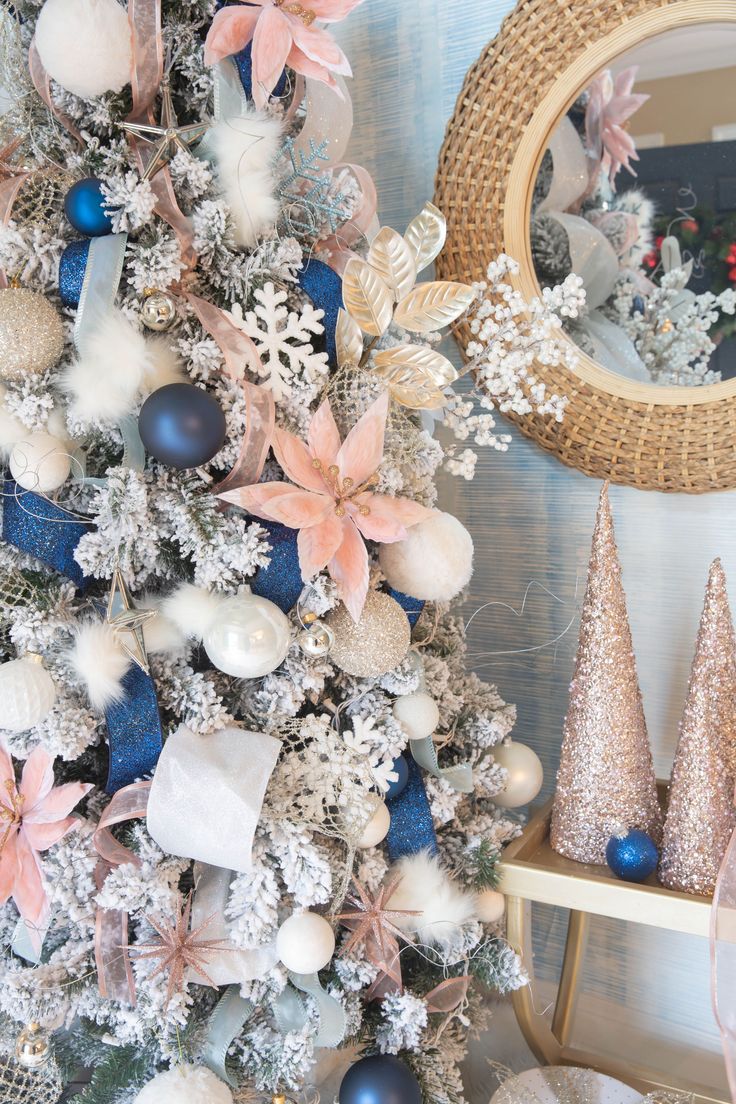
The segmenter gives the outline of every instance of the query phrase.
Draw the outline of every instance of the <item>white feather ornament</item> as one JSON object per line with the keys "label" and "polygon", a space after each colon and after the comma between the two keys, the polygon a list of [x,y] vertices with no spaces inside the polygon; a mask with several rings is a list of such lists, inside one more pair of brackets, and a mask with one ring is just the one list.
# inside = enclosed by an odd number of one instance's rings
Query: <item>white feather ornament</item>
{"label": "white feather ornament", "polygon": [[140,602],[141,608],[157,610],[157,616],[145,622],[142,628],[146,651],[173,654],[181,653],[186,645],[186,636],[175,623],[163,614],[161,607],[161,599],[157,596],[149,594],[144,594]]}
{"label": "white feather ornament", "polygon": [[111,704],[123,698],[122,680],[131,662],[118,643],[112,630],[106,623],[90,622],[82,625],[77,629],[75,643],[69,655],[71,665],[85,683],[90,703],[96,710],[103,711]]}
{"label": "white feather ornament", "polygon": [[134,1104],[233,1104],[233,1096],[230,1090],[212,1071],[205,1067],[189,1065],[180,1065],[156,1075],[135,1097]]}
{"label": "white feather ornament", "polygon": [[131,32],[125,9],[114,0],[46,0],[36,22],[35,33],[36,49],[48,74],[67,91],[84,98],[120,91],[131,80],[132,58]]}
{"label": "white feather ornament", "polygon": [[186,637],[201,639],[212,625],[223,600],[205,589],[186,582],[177,588],[161,603],[161,613],[168,620]]}
{"label": "white feather ornament", "polygon": [[280,152],[282,140],[282,125],[280,121],[262,111],[254,109],[244,115],[228,119],[213,126],[208,133],[207,143],[213,154],[219,182],[232,215],[235,239],[238,245],[248,248],[255,246],[263,232],[275,223],[279,209],[274,166]]}
{"label": "white feather ornament", "polygon": [[119,311],[111,311],[86,339],[83,353],[66,369],[61,378],[61,388],[71,399],[70,407],[72,415],[84,422],[115,421],[135,408],[138,397],[166,384],[184,379],[178,358],[164,337],[148,339]]}
{"label": "white feather ornament", "polygon": [[421,943],[428,945],[448,946],[458,934],[463,925],[477,918],[474,897],[462,889],[451,877],[436,858],[425,851],[414,855],[405,856],[393,865],[389,873],[389,879],[396,873],[402,877],[387,903],[388,908],[415,912],[420,915],[391,917],[402,930],[416,935]]}

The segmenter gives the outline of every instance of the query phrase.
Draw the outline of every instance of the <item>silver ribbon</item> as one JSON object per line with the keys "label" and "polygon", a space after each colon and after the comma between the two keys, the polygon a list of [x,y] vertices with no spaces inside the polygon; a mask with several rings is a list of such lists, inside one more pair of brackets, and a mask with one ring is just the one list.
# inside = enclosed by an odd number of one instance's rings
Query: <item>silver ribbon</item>
{"label": "silver ribbon", "polygon": [[203,1052],[203,1062],[214,1074],[231,1087],[235,1087],[236,1083],[227,1072],[225,1064],[228,1050],[233,1041],[253,1014],[255,1009],[253,1003],[240,996],[239,986],[231,985],[218,1003],[210,1018],[207,1038]]}
{"label": "silver ribbon", "polygon": [[295,989],[299,990],[312,998],[316,1005],[319,1017],[319,1028],[313,1040],[315,1047],[335,1048],[343,1041],[346,1029],[346,1018],[344,1009],[338,1001],[324,990],[317,974],[299,974],[289,971],[289,979],[294,988],[286,987],[274,1002],[273,1010],[278,1029],[284,1034],[301,1030],[308,1021],[308,1015],[304,1004]]}
{"label": "silver ribbon", "polygon": [[[243,949],[234,947],[231,942],[231,933],[225,917],[225,913],[233,871],[197,862],[194,866],[194,879],[195,891],[192,908],[191,927],[193,931],[206,923],[206,939],[222,942],[226,946],[221,950],[213,950],[208,954],[206,966],[207,973],[218,986],[263,979],[278,961],[275,942],[255,949]],[[201,984],[201,977],[193,970],[190,975],[190,981]]]}
{"label": "silver ribbon", "polygon": [[21,917],[18,921],[11,942],[11,949],[14,954],[22,958],[33,965],[39,965],[41,962],[43,943],[51,922],[50,916],[43,928],[38,930],[37,934],[40,939],[40,944],[37,950],[34,946],[28,926]]}
{"label": "silver ribbon", "polygon": [[447,782],[452,788],[461,793],[472,793],[474,788],[472,768],[470,763],[461,763],[445,768],[440,768],[432,735],[420,740],[410,740],[410,749],[413,757],[419,766],[434,776]]}

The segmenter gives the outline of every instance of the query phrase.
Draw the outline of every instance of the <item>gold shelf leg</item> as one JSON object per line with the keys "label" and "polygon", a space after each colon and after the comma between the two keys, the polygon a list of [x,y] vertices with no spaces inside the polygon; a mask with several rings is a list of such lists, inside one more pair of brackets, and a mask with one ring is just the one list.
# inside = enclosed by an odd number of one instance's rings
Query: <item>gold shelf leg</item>
{"label": "gold shelf leg", "polygon": [[535,1058],[543,1065],[555,1065],[559,1063],[562,1048],[552,1032],[546,1019],[535,1010],[533,1002],[534,980],[531,935],[531,902],[509,895],[506,901],[507,942],[521,955],[523,965],[529,977],[529,985],[512,992],[512,1003],[517,1021],[527,1043]]}
{"label": "gold shelf leg", "polygon": [[552,1023],[552,1031],[562,1048],[569,1043],[572,1032],[579,994],[583,963],[587,945],[590,917],[588,913],[570,910],[565,948],[556,1003]]}

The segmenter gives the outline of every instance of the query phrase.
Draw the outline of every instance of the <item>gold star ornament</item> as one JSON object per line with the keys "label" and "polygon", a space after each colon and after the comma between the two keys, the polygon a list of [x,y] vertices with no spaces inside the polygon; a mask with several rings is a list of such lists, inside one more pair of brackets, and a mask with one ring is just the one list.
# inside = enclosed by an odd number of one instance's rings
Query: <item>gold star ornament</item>
{"label": "gold star ornament", "polygon": [[131,594],[120,569],[115,567],[108,602],[106,619],[108,624],[112,629],[120,645],[127,655],[145,674],[151,674],[144,642],[143,625],[157,615],[157,611],[152,609],[140,609],[135,606]]}
{"label": "gold star ornament", "polygon": [[162,86],[162,100],[160,121],[159,125],[126,122],[121,124],[126,133],[145,142],[151,153],[143,174],[143,180],[150,180],[172,160],[178,150],[187,150],[198,142],[206,134],[210,124],[205,121],[179,126],[173,106],[169,82],[165,77]]}

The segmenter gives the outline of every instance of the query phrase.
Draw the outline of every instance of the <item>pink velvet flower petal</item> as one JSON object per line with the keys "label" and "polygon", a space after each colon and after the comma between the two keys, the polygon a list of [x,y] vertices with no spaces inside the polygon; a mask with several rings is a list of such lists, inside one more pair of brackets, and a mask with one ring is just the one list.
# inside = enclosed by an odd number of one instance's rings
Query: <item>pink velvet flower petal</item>
{"label": "pink velvet flower petal", "polygon": [[323,493],[325,489],[325,485],[320,474],[313,465],[313,455],[302,440],[293,434],[281,429],[275,429],[272,446],[275,456],[289,479],[303,488]]}
{"label": "pink velvet flower petal", "polygon": [[384,391],[380,397],[368,408],[348,434],[338,453],[337,460],[342,478],[351,477],[356,485],[362,482],[377,471],[383,456],[385,428],[388,411],[389,399],[389,391]]}
{"label": "pink velvet flower petal", "polygon": [[292,34],[293,20],[288,19],[278,8],[270,6],[263,9],[258,19],[253,37],[252,58],[252,83],[253,97],[256,107],[261,108],[265,106],[286,64],[287,58],[292,45]]}
{"label": "pink velvet flower petal", "polygon": [[31,753],[24,765],[19,791],[24,800],[22,813],[25,818],[44,800],[51,791],[54,783],[53,764],[53,759],[42,747],[37,747]]}
{"label": "pink velvet flower petal", "polygon": [[362,0],[310,0],[309,7],[320,21],[328,23],[342,20],[364,1]]}
{"label": "pink velvet flower petal", "polygon": [[269,511],[268,504],[279,496],[293,493],[295,488],[290,484],[278,481],[271,481],[222,492],[219,496],[222,500],[237,506],[256,516],[269,520],[275,520]]}
{"label": "pink velvet flower petal", "polygon": [[52,789],[48,795],[27,812],[23,812],[23,826],[57,823],[66,817],[93,787],[89,784],[77,783],[68,783]]}
{"label": "pink velvet flower petal", "polygon": [[427,519],[434,512],[407,498],[371,494],[367,493],[359,497],[358,504],[369,507],[370,513],[366,515],[351,511],[355,525],[366,538],[382,543],[391,543],[406,539],[408,527]]}
{"label": "pink velvet flower petal", "polygon": [[67,817],[56,822],[40,823],[28,823],[24,818],[22,832],[31,848],[36,851],[44,851],[60,840],[71,831],[77,829],[82,822],[76,817]]}
{"label": "pink velvet flower petal", "polygon": [[328,566],[329,573],[335,582],[340,596],[354,621],[359,622],[369,585],[369,568],[367,551],[361,535],[352,523],[344,525],[342,543]]}
{"label": "pink velvet flower petal", "polygon": [[253,0],[259,7],[238,6],[226,7],[217,12],[213,19],[205,41],[204,61],[207,66],[211,66],[243,49],[252,39],[257,22],[262,13],[262,5],[268,0]]}
{"label": "pink velvet flower petal", "polygon": [[35,937],[36,945],[40,944],[40,930],[48,912],[48,903],[40,864],[37,856],[21,831],[16,838],[16,847],[18,860],[16,877],[13,889],[12,896],[21,915],[26,922],[32,939]]}
{"label": "pink velvet flower petal", "polygon": [[0,854],[0,905],[5,904],[12,894],[18,871],[17,842],[18,825],[12,825],[8,836]]}
{"label": "pink velvet flower petal", "polygon": [[10,795],[6,784],[9,783],[15,792],[15,772],[11,756],[8,750],[4,744],[0,743],[0,804],[8,808],[12,807]]}
{"label": "pink velvet flower petal", "polygon": [[262,509],[270,519],[274,520],[291,528],[299,529],[317,524],[334,509],[334,500],[325,495],[290,487],[290,493],[284,494],[280,493],[263,502]]}
{"label": "pink velvet flower petal", "polygon": [[332,412],[329,400],[324,400],[312,418],[308,433],[308,440],[309,448],[312,457],[318,458],[327,466],[335,463],[341,444],[341,437]]}
{"label": "pink velvet flower petal", "polygon": [[348,59],[333,37],[325,30],[314,25],[307,27],[298,19],[292,21],[291,31],[294,43],[309,59],[324,66],[333,72],[350,77],[352,72]]}
{"label": "pink velvet flower petal", "polygon": [[317,80],[325,84],[333,90],[339,99],[344,100],[344,95],[336,80],[325,66],[313,61],[306,56],[297,46],[293,45],[287,59],[287,65],[296,72],[307,78]]}
{"label": "pink velvet flower petal", "polygon": [[343,540],[344,521],[336,516],[334,510],[316,525],[301,529],[298,535],[297,542],[302,579],[306,583],[326,567],[328,563],[335,555]]}

